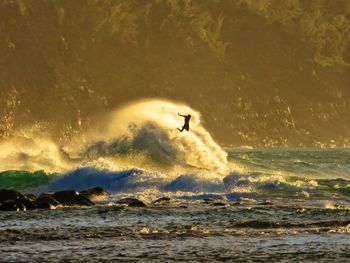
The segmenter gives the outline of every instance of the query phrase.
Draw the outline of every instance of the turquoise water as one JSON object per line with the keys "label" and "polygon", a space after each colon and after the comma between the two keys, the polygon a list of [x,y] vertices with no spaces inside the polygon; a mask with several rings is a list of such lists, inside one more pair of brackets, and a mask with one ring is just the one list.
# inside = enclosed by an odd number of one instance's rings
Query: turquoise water
{"label": "turquoise water", "polygon": [[45,190],[52,191],[71,189],[81,190],[92,187],[99,186],[103,187],[115,194],[128,194],[139,195],[150,199],[165,195],[180,198],[213,195],[231,199],[235,197],[267,198],[272,197],[312,200],[317,199],[328,199],[332,201],[346,202],[350,192],[349,188],[350,182],[350,149],[344,149],[268,149],[264,150],[236,149],[227,149],[230,170],[223,174],[218,175],[215,171],[205,170],[194,167],[168,175],[165,170],[134,168],[126,168],[118,170],[103,169],[91,166],[77,168],[65,173],[46,173],[42,171],[31,172],[14,170],[0,172],[0,184],[2,188],[8,188],[23,191],[38,193]]}

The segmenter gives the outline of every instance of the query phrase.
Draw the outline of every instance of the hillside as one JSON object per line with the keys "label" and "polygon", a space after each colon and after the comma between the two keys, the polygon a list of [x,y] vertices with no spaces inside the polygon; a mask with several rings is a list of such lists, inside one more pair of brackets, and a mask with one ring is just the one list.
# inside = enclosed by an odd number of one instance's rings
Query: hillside
{"label": "hillside", "polygon": [[131,100],[148,97],[161,97],[185,102],[202,113],[205,125],[221,144],[233,146],[247,145],[268,147],[275,146],[350,146],[350,1],[346,0],[188,0],[151,0],[147,1],[127,0],[112,1],[82,0],[3,0],[0,5],[0,128],[2,137],[9,137],[17,130],[28,125],[42,124],[63,142],[80,129],[93,124],[93,117]]}

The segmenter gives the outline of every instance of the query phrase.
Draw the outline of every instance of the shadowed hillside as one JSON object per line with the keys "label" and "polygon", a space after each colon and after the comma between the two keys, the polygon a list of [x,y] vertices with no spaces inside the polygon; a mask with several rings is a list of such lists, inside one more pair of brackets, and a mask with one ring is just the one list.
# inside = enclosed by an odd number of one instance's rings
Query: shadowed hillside
{"label": "shadowed hillside", "polygon": [[27,126],[37,125],[49,130],[63,142],[76,132],[94,123],[93,117],[131,100],[148,97],[162,97],[187,103],[202,113],[206,126],[218,141],[226,145],[277,146],[349,146],[350,134],[350,0],[340,0],[151,0],[147,1],[127,0],[114,1],[110,0],[1,0],[0,7],[0,127],[2,137],[9,137],[18,129]]}

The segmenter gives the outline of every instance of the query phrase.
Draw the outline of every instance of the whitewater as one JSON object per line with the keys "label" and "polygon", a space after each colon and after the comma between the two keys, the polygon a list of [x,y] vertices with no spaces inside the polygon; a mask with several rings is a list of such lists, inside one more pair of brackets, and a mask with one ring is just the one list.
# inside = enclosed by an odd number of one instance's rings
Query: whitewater
{"label": "whitewater", "polygon": [[[343,189],[350,177],[349,149],[276,149],[224,148],[217,144],[202,124],[200,113],[185,104],[159,99],[149,99],[132,102],[124,105],[107,114],[98,117],[93,124],[74,136],[65,145],[61,145],[50,138],[49,134],[40,133],[37,129],[30,128],[21,130],[9,138],[0,142],[0,161],[1,181],[3,186],[37,193],[44,190],[51,191],[70,189],[82,190],[89,187],[100,186],[115,193],[125,193],[145,196],[146,192],[152,198],[163,195],[189,193],[194,195],[200,193],[224,195],[233,192],[251,195],[273,194],[310,196],[311,192],[322,189],[320,182],[326,182],[332,185],[333,180],[341,180],[336,186]],[[183,119],[177,113],[192,114],[189,132],[180,132],[176,129],[182,126]]]}
{"label": "whitewater", "polygon": [[[49,172],[65,172],[72,169],[89,164],[93,166],[104,165],[110,168],[132,165],[147,166],[151,164],[157,167],[165,166],[169,168],[180,167],[194,167],[200,169],[216,170],[223,174],[227,169],[227,154],[220,146],[215,143],[211,136],[200,123],[200,114],[184,104],[177,104],[163,100],[146,100],[129,104],[114,111],[102,117],[87,130],[79,134],[66,145],[60,145],[31,129],[22,130],[6,141],[1,142],[0,158],[1,162],[0,169],[23,169],[31,171],[43,168]],[[182,119],[176,114],[180,112],[192,113],[191,132],[180,134],[176,128],[180,126]]]}
{"label": "whitewater", "polygon": [[[35,194],[72,189],[79,191],[99,186],[110,192],[110,196],[99,199],[94,207],[69,207],[53,210],[38,210],[18,212],[0,212],[0,251],[1,259],[8,262],[116,261],[220,261],[259,262],[267,260],[285,262],[315,261],[322,262],[337,261],[346,262],[350,256],[348,251],[350,226],[350,149],[297,149],[285,148],[257,149],[248,147],[238,148],[227,148],[218,144],[207,130],[199,112],[185,104],[161,99],[148,99],[128,103],[107,114],[97,116],[93,124],[76,133],[67,143],[61,144],[53,139],[48,133],[34,127],[21,130],[0,142],[0,189],[10,189]],[[147,206],[143,208],[119,206],[117,200],[126,197],[133,197],[143,201]],[[189,132],[179,132],[176,128],[183,126],[183,118],[177,114],[192,114]],[[165,202],[154,202],[159,198]]]}

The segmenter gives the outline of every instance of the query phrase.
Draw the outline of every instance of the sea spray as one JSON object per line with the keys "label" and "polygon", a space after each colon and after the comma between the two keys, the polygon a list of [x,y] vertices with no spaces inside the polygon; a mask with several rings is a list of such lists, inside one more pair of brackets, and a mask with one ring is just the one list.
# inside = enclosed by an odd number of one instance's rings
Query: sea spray
{"label": "sea spray", "polygon": [[[125,106],[114,111],[97,123],[82,135],[73,139],[71,144],[67,145],[65,149],[69,155],[86,162],[100,163],[104,161],[113,162],[124,165],[154,167],[179,168],[192,168],[213,171],[216,173],[224,174],[227,170],[227,154],[212,138],[208,131],[202,126],[199,113],[186,105],[163,100],[152,99],[154,100],[144,100],[132,103]],[[182,118],[177,115],[178,112],[184,113],[192,115],[189,132],[180,133],[176,128],[181,126],[183,122]],[[84,137],[84,144],[79,140]]]}
{"label": "sea spray", "polygon": [[57,144],[52,140],[43,136],[39,133],[34,134],[30,132],[21,131],[21,134],[16,134],[10,138],[0,142],[0,171],[13,170],[20,170],[31,171],[44,170],[50,173],[61,173],[73,168],[72,163],[63,156]]}
{"label": "sea spray", "polygon": [[[0,170],[25,170],[29,171],[44,170],[50,173],[65,173],[81,167],[96,167],[100,169],[117,170],[131,168],[163,169],[163,171],[179,173],[190,170],[199,170],[208,177],[222,176],[228,171],[227,154],[212,138],[208,131],[202,126],[200,113],[186,105],[159,99],[150,99],[131,103],[115,110],[101,118],[90,127],[80,133],[65,145],[60,145],[49,137],[50,135],[29,129],[16,134],[0,143]],[[190,131],[181,133],[175,128],[183,126],[183,119],[176,114],[180,113],[191,114]]]}

